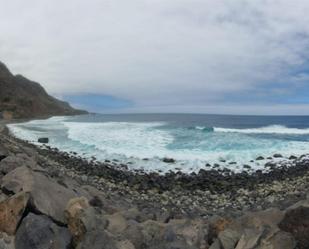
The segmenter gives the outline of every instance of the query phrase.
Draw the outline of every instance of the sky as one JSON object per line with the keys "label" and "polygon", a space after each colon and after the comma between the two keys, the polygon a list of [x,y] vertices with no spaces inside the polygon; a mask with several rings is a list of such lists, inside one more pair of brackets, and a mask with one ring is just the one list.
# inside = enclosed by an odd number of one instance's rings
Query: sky
{"label": "sky", "polygon": [[305,0],[139,0],[52,0],[11,0],[2,2],[0,12],[0,60],[7,64],[13,73],[18,73],[43,85],[49,93],[64,100],[70,101],[75,107],[85,108],[90,111],[106,113],[149,112],[219,113],[228,114],[270,114],[309,115],[309,1]]}

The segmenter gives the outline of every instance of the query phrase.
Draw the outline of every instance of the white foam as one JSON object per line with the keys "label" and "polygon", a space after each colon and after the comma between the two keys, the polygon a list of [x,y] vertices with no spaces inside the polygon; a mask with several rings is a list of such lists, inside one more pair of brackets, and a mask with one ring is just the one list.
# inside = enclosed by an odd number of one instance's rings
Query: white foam
{"label": "white foam", "polygon": [[87,145],[93,146],[97,149],[105,152],[109,154],[121,154],[130,157],[134,156],[145,157],[150,157],[161,156],[165,151],[165,146],[173,141],[173,137],[167,131],[155,129],[154,128],[162,125],[165,123],[140,123],[118,122],[94,123],[64,122],[64,124],[68,129],[68,137],[71,139]]}
{"label": "white foam", "polygon": [[270,126],[269,126],[257,128],[244,129],[226,128],[214,127],[214,131],[217,132],[233,133],[258,134],[289,134],[300,135],[309,134],[309,128],[304,129],[294,128],[289,128],[284,126],[278,125],[272,125]]}
{"label": "white foam", "polygon": [[[75,151],[82,155],[93,156],[101,160],[108,159],[117,159],[124,163],[129,161],[134,163],[127,166],[133,169],[138,169],[143,168],[147,171],[159,170],[166,172],[177,167],[182,169],[185,172],[197,171],[201,168],[205,168],[206,163],[218,163],[219,160],[226,160],[228,164],[220,164],[233,170],[237,171],[241,170],[243,164],[247,164],[251,165],[253,169],[264,169],[263,162],[258,162],[250,163],[249,161],[259,156],[267,157],[275,153],[279,153],[287,157],[293,154],[297,155],[304,154],[309,151],[309,143],[304,141],[288,141],[276,139],[266,139],[243,135],[242,133],[272,133],[285,134],[288,129],[287,134],[308,134],[301,129],[293,129],[282,126],[272,126],[253,129],[233,129],[215,128],[216,132],[206,133],[202,135],[204,139],[194,140],[192,130],[188,139],[187,130],[177,130],[177,132],[185,132],[180,134],[180,139],[183,134],[185,138],[184,143],[177,141],[184,146],[175,147],[175,129],[160,129],[167,123],[159,122],[144,123],[130,122],[70,122],[64,117],[45,120],[38,120],[25,123],[13,124],[9,125],[10,131],[18,137],[35,143],[39,137],[50,137],[50,146],[57,147],[61,150],[71,151]],[[160,161],[164,157],[170,157],[177,160],[177,164],[167,164]],[[237,165],[228,165],[232,161],[237,162]],[[143,161],[142,158],[149,158],[149,161]],[[201,136],[200,131],[195,134]],[[201,130],[205,127],[199,127]]]}

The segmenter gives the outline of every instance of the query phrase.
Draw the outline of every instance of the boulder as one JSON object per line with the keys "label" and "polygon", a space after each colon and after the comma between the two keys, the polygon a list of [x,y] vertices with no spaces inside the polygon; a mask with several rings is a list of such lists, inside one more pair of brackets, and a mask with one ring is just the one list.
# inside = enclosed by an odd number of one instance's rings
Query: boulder
{"label": "boulder", "polygon": [[5,154],[0,151],[0,161],[1,161],[7,157]]}
{"label": "boulder", "polygon": [[256,229],[245,229],[243,234],[238,243],[237,244],[236,249],[252,249],[256,248],[259,244],[261,238],[263,234],[263,231],[260,231]]}
{"label": "boulder", "polygon": [[[0,161],[4,159],[8,156],[8,152],[6,148],[0,143]],[[0,132],[1,130],[1,124],[0,126]]]}
{"label": "boulder", "polygon": [[117,249],[135,249],[135,247],[132,242],[128,240],[125,240],[123,241],[116,242],[118,243],[116,245]]}
{"label": "boulder", "polygon": [[179,241],[171,242],[167,242],[169,243],[163,242],[158,242],[157,244],[150,247],[148,248],[151,249],[199,249],[199,248],[192,246],[187,245],[184,240],[177,240]]}
{"label": "boulder", "polygon": [[[174,238],[181,238],[187,245],[194,246],[200,248],[206,248],[208,247],[208,243],[206,240],[208,232],[208,224],[202,219],[180,219],[178,220],[171,220],[166,226],[166,231],[169,231],[170,235],[169,235],[172,239],[171,235],[171,234],[175,234]],[[168,239],[167,233],[165,231],[165,239]],[[172,241],[174,240],[170,239]]]}
{"label": "boulder", "polygon": [[49,138],[45,137],[41,137],[43,138],[39,138],[38,141],[40,143],[46,143],[44,144],[49,143]]}
{"label": "boulder", "polygon": [[157,241],[164,241],[164,239],[165,225],[161,223],[151,220],[147,220],[149,221],[144,222],[140,225],[144,241],[146,243],[149,245],[156,244],[159,242]]}
{"label": "boulder", "polygon": [[54,223],[47,217],[43,215],[36,215],[30,212],[23,220],[20,226],[17,231],[15,238],[15,245],[16,249],[65,249],[69,248],[71,241],[71,236],[67,228],[58,226]]}
{"label": "boulder", "polygon": [[215,240],[220,232],[221,232],[226,229],[228,225],[232,222],[232,220],[228,218],[218,216],[214,216],[209,219],[209,224],[207,236],[207,242],[210,244],[212,244]]}
{"label": "boulder", "polygon": [[127,222],[126,220],[121,213],[116,213],[112,215],[105,215],[104,217],[108,222],[107,230],[111,233],[115,235],[118,234],[122,233],[127,227]]}
{"label": "boulder", "polygon": [[[258,212],[250,212],[238,218],[229,224],[228,223],[227,228],[219,233],[218,238],[210,248],[218,248],[217,244],[221,245],[221,249],[266,249],[270,248],[275,249],[280,249],[279,242],[279,236],[287,238],[287,247],[281,247],[284,248],[291,249],[295,247],[289,247],[295,244],[293,237],[288,234],[281,232],[278,226],[281,222],[284,216],[284,212],[274,208]],[[267,245],[274,245],[271,247],[267,247]]]}
{"label": "boulder", "polygon": [[117,249],[117,243],[114,237],[113,237],[105,231],[103,230],[93,230],[92,232],[88,232],[83,240],[76,247],[76,249]]}
{"label": "boulder", "polygon": [[36,162],[30,157],[25,154],[21,153],[16,155],[11,155],[7,157],[0,162],[0,169],[1,173],[5,175],[6,174],[15,169],[22,166],[27,166],[34,169],[37,167]]}
{"label": "boulder", "polygon": [[86,226],[82,221],[82,214],[83,216],[85,211],[89,206],[89,204],[87,199],[83,197],[79,197],[81,198],[76,198],[72,199],[69,201],[65,211],[68,227],[71,233],[76,244],[82,240],[86,232]]}
{"label": "boulder", "polygon": [[54,220],[65,225],[66,221],[64,213],[67,204],[69,200],[73,198],[77,195],[74,191],[63,186],[54,181],[40,172],[36,172],[26,167],[22,166],[12,171],[3,177],[1,186],[4,192],[8,193],[12,193],[16,194],[22,191],[29,192],[30,194],[30,204],[31,208],[40,213],[48,216]]}
{"label": "boulder", "polygon": [[288,210],[285,215],[283,220],[280,222],[279,226],[281,230],[291,233],[294,237],[296,239],[297,243],[299,249],[305,249],[309,248],[309,207],[307,206],[299,206]]}
{"label": "boulder", "polygon": [[218,235],[218,240],[219,240],[222,247],[222,249],[234,249],[236,246],[241,236],[241,235],[238,231],[231,229],[227,229],[223,231]]}
{"label": "boulder", "polygon": [[84,198],[75,198],[70,200],[67,206],[66,210],[66,214],[68,225],[70,231],[73,236],[73,243],[76,248],[84,249],[88,248],[97,249],[107,248],[106,249],[116,248],[113,237],[103,229],[107,226],[107,222],[100,216],[98,214],[94,208],[89,205],[88,201]]}
{"label": "boulder", "polygon": [[29,199],[29,194],[24,192],[21,192],[5,200],[0,203],[0,230],[1,232],[5,232],[10,235],[14,235],[18,225],[19,224],[25,210],[27,206]]}

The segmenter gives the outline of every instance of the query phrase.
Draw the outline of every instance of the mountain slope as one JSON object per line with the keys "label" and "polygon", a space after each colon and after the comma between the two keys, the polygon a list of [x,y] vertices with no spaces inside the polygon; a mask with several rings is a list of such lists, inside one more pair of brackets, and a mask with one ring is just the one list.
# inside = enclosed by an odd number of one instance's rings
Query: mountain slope
{"label": "mountain slope", "polygon": [[21,75],[13,75],[4,64],[0,61],[0,113],[8,113],[14,118],[26,118],[43,117],[57,115],[70,115],[83,114],[88,112],[74,109],[66,102],[61,101],[49,95],[48,94],[41,85],[26,78]]}

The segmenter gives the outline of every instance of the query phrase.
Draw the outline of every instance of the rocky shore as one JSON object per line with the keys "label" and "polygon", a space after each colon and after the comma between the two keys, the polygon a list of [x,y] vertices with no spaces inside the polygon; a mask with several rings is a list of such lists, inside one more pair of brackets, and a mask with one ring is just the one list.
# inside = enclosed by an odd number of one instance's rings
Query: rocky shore
{"label": "rocky shore", "polygon": [[202,170],[196,174],[186,175],[180,172],[163,175],[156,173],[133,172],[126,170],[126,165],[121,165],[116,162],[99,162],[94,159],[90,161],[71,153],[62,152],[48,147],[39,148],[10,136],[4,126],[0,124],[0,177],[1,181],[0,208],[0,248],[35,249],[53,248],[144,249],[148,248],[157,249],[272,249],[309,248],[309,171],[309,156],[293,157],[288,164],[268,164],[269,171],[265,173],[260,171],[252,172],[233,173],[227,169],[219,170]]}

